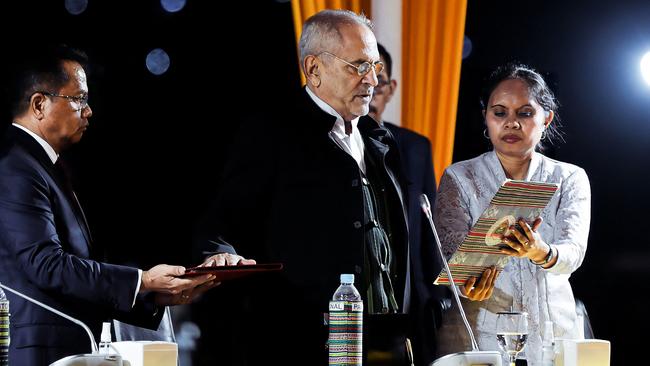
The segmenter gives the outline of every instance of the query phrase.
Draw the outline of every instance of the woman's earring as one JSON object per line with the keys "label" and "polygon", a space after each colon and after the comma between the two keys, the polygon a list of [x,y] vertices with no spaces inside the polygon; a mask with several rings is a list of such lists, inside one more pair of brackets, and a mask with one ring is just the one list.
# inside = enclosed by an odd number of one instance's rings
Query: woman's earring
{"label": "woman's earring", "polygon": [[546,128],[545,128],[542,133],[541,136],[540,140],[545,140],[547,136],[547,133]]}
{"label": "woman's earring", "polygon": [[487,132],[487,127],[485,130],[484,128],[483,135],[484,137],[489,140],[490,138]]}

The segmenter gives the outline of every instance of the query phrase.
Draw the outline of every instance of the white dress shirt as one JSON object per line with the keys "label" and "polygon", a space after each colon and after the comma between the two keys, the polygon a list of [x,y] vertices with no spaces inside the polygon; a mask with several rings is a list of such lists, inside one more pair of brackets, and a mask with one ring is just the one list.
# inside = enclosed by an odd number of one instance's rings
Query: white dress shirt
{"label": "white dress shirt", "polygon": [[314,94],[309,87],[306,87],[307,93],[318,106],[324,111],[332,116],[336,117],[336,121],[330,133],[330,137],[347,153],[354,158],[362,172],[365,174],[366,170],[366,166],[364,158],[364,145],[362,137],[358,129],[359,116],[351,121],[350,121],[352,129],[350,135],[347,135],[345,131],[345,122],[338,112]]}

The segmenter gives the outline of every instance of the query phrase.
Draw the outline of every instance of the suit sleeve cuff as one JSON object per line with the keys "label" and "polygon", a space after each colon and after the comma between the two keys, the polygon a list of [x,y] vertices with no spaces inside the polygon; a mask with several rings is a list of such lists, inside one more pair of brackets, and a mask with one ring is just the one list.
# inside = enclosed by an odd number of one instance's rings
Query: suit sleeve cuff
{"label": "suit sleeve cuff", "polygon": [[132,308],[134,307],[137,299],[137,296],[139,292],[142,281],[142,277],[143,271],[140,269],[138,269],[138,279],[137,284],[134,295],[133,299]]}

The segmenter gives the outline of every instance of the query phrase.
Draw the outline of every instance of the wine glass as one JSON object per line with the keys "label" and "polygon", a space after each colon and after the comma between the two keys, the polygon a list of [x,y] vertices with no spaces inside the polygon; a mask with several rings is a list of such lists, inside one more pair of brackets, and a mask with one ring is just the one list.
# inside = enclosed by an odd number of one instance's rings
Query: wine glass
{"label": "wine glass", "polygon": [[518,312],[510,311],[508,312],[497,312],[497,318],[496,329],[497,341],[501,350],[509,357],[510,366],[515,366],[516,355],[524,349],[528,336],[528,325],[527,318],[528,314],[525,312]]}

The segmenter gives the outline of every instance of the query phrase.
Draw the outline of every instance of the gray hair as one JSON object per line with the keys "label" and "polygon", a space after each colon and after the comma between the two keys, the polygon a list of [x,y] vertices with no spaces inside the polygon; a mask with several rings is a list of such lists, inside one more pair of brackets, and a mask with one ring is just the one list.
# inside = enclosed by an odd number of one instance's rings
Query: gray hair
{"label": "gray hair", "polygon": [[305,58],[310,55],[316,55],[329,49],[334,44],[339,44],[343,41],[339,30],[342,25],[363,25],[367,27],[372,31],[373,26],[371,21],[363,14],[360,15],[348,10],[323,10],[308,18],[303,25],[302,32],[299,43],[300,61],[300,67],[303,68]]}

